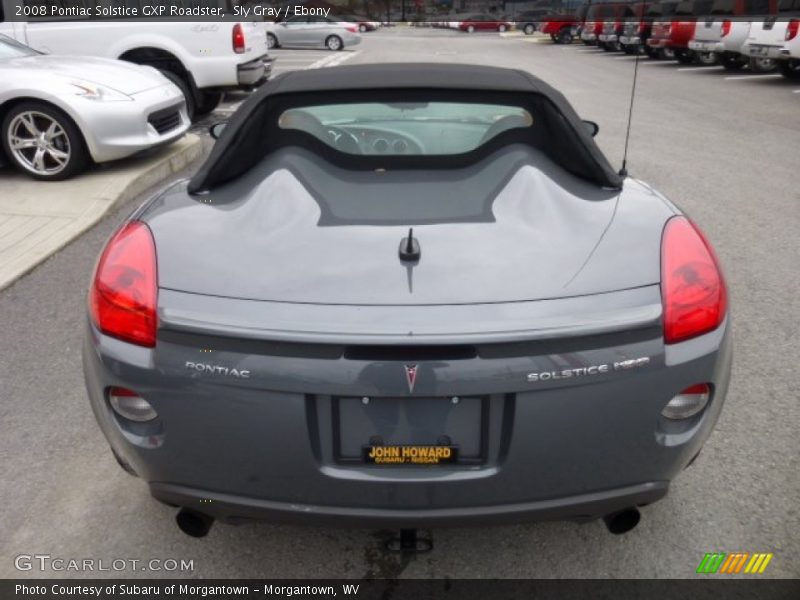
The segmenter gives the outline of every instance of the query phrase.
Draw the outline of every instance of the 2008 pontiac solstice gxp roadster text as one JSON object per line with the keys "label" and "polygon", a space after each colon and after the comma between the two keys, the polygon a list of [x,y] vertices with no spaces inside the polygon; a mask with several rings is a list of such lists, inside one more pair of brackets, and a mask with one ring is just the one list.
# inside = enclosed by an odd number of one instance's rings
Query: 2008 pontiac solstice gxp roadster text
{"label": "2008 pontiac solstice gxp roadster text", "polygon": [[591,138],[597,127],[580,119],[561,94],[526,72],[466,65],[393,64],[283,73],[254,93],[227,124],[209,158],[191,180],[177,183],[145,203],[115,232],[100,256],[91,286],[84,358],[86,384],[97,419],[122,467],[146,480],[154,497],[182,509],[178,521],[187,532],[202,536],[213,518],[408,527],[547,519],[589,520],[604,516],[611,531],[624,533],[639,521],[638,507],[664,497],[672,480],[698,453],[720,414],[729,379],[731,350],[725,282],[710,244],[681,211],[645,183],[616,174]]}

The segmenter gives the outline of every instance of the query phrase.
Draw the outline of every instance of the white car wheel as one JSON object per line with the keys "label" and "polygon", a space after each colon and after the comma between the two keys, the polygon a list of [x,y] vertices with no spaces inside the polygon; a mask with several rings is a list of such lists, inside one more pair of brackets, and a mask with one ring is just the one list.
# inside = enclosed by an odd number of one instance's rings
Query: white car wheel
{"label": "white car wheel", "polygon": [[30,102],[22,104],[11,110],[4,121],[3,130],[3,144],[7,155],[19,168],[35,178],[45,180],[56,180],[65,179],[75,174],[84,168],[87,162],[87,156],[80,132],[67,115],[55,108],[42,103]]}
{"label": "white car wheel", "polygon": [[340,51],[343,47],[343,43],[341,38],[335,35],[332,35],[325,39],[325,45],[329,50],[334,51]]}
{"label": "white car wheel", "polygon": [[523,32],[524,31],[525,35],[532,35],[535,31],[535,26],[532,24],[525,24]]}

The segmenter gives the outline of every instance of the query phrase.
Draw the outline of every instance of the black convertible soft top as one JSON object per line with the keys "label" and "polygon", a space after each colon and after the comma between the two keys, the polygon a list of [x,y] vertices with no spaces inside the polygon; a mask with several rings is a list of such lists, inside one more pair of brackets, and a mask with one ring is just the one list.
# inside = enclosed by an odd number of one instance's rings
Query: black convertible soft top
{"label": "black convertible soft top", "polygon": [[[580,118],[561,93],[526,71],[486,66],[432,63],[398,63],[357,65],[287,72],[268,81],[249,97],[232,117],[206,161],[189,183],[189,191],[193,193],[208,191],[243,174],[277,148],[293,145],[302,146],[339,165],[354,169],[393,168],[436,168],[459,167],[477,161],[501,147],[514,143],[527,143],[538,147],[564,169],[581,178],[605,187],[620,188],[622,181],[590,136]],[[530,107],[543,123],[533,134],[521,129],[505,132],[471,152],[462,155],[413,157],[395,155],[388,166],[386,157],[349,155],[336,151],[303,132],[280,129],[277,124],[279,114],[290,108],[335,102],[402,101],[438,100],[475,101],[498,101]]]}

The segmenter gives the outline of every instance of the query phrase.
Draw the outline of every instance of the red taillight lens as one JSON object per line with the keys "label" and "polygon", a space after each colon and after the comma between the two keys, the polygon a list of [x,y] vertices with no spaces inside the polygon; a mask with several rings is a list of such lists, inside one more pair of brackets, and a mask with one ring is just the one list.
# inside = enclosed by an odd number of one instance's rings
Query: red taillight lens
{"label": "red taillight lens", "polygon": [[98,262],[89,296],[90,314],[95,324],[103,333],[137,345],[149,347],[155,346],[157,322],[156,310],[157,296],[157,272],[155,246],[150,229],[143,222],[133,221],[123,226],[109,241]]}
{"label": "red taillight lens", "polygon": [[726,36],[730,33],[732,22],[729,20],[724,20],[721,25],[721,37],[725,37]]}
{"label": "red taillight lens", "polygon": [[346,27],[347,31],[354,33],[358,31],[358,28],[355,26],[348,26]]}
{"label": "red taillight lens", "polygon": [[241,54],[245,52],[245,38],[243,29],[241,23],[236,23],[233,28],[232,33],[232,43],[233,51],[238,54]]}
{"label": "red taillight lens", "polygon": [[800,20],[796,19],[792,19],[788,22],[785,36],[785,40],[788,41],[794,39],[797,35],[800,28]]}
{"label": "red taillight lens", "polygon": [[719,326],[725,315],[727,303],[726,289],[722,274],[712,249],[700,231],[686,217],[674,217],[667,222],[662,239],[661,275],[662,279],[662,297],[664,313],[664,337],[667,344],[677,343],[713,330]]}

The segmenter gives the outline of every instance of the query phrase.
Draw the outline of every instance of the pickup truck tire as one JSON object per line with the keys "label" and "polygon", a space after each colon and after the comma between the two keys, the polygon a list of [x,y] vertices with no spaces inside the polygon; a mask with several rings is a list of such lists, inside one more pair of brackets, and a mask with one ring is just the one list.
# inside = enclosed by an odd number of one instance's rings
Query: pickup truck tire
{"label": "pickup truck tire", "polygon": [[567,27],[563,27],[565,28],[560,29],[557,35],[556,39],[557,43],[564,44],[571,44],[573,40],[572,34],[571,32],[571,28]]}
{"label": "pickup truck tire", "polygon": [[190,121],[194,121],[197,114],[197,102],[195,92],[195,86],[184,77],[172,71],[165,70],[161,70],[161,73],[176,85],[181,91],[185,97],[186,109]]}
{"label": "pickup truck tire", "polygon": [[752,73],[767,73],[773,71],[777,68],[776,60],[768,58],[760,58],[750,57],[749,66]]}
{"label": "pickup truck tire", "polygon": [[506,25],[502,24],[501,23],[498,27],[498,32],[502,33],[506,31]]}
{"label": "pickup truck tire", "polygon": [[267,45],[268,49],[272,49],[280,47],[277,37],[272,33],[268,32],[266,36],[267,40]]}
{"label": "pickup truck tire", "polygon": [[536,29],[534,25],[530,23],[524,25],[523,30],[524,34],[527,35],[532,35],[535,31]]}
{"label": "pickup truck tire", "polygon": [[[1,131],[3,149],[8,159],[21,171],[38,180],[53,181],[68,179],[84,170],[89,163],[90,159],[82,133],[68,115],[51,104],[39,101],[24,101],[12,107],[6,114],[2,122]],[[43,145],[20,147],[20,143],[33,144],[37,136],[46,132],[52,132],[43,139]],[[12,145],[12,137],[16,143]]]}
{"label": "pickup truck tire", "polygon": [[710,66],[718,64],[718,59],[717,55],[713,52],[693,52],[696,63],[701,66]]}
{"label": "pickup truck tire", "polygon": [[329,35],[325,40],[325,46],[328,50],[335,51],[341,51],[344,46],[342,39],[337,35]]}
{"label": "pickup truck tire", "polygon": [[472,25],[469,25],[466,30],[468,34],[469,33],[474,33],[475,29],[476,28]]}
{"label": "pickup truck tire", "polygon": [[778,61],[778,68],[781,74],[786,78],[794,80],[800,80],[800,60],[794,59],[787,60]]}
{"label": "pickup truck tire", "polygon": [[199,93],[199,100],[196,104],[195,113],[196,116],[202,116],[213,112],[219,105],[224,95],[220,92],[201,91]]}
{"label": "pickup truck tire", "polygon": [[679,63],[687,65],[695,62],[695,57],[693,52],[687,49],[679,48],[674,51],[675,58]]}
{"label": "pickup truck tire", "polygon": [[737,71],[743,69],[747,62],[741,55],[730,53],[723,53],[720,58],[720,62],[725,69],[731,71]]}

